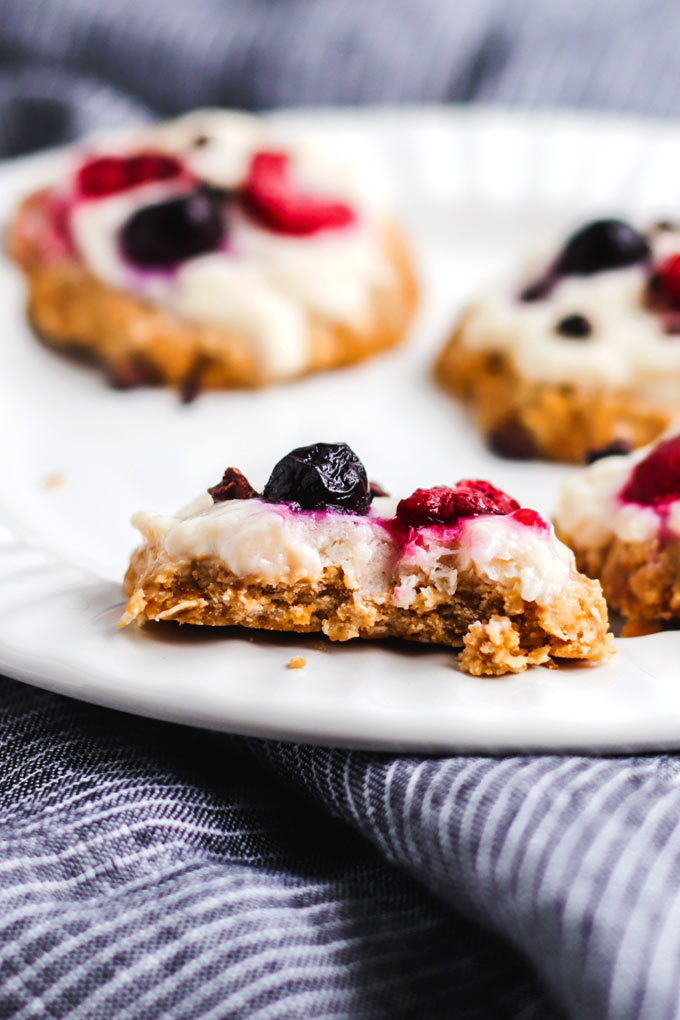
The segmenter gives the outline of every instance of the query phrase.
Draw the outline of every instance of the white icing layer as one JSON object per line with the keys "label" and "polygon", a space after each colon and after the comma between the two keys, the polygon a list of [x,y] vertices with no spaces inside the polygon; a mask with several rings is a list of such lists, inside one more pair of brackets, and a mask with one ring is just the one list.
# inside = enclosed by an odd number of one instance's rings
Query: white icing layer
{"label": "white icing layer", "polygon": [[[260,118],[224,111],[201,111],[165,124],[101,141],[100,150],[116,154],[152,148],[176,154],[198,178],[224,188],[234,188],[242,183],[252,155],[260,149],[282,149],[290,154],[296,182],[319,195],[330,194],[349,203],[358,215],[355,224],[305,237],[286,236],[261,228],[232,205],[228,215],[228,236],[223,250],[183,261],[175,273],[138,271],[121,257],[117,238],[122,225],[139,207],[168,198],[187,188],[172,180],[140,186],[122,194],[76,203],[71,219],[75,247],[89,269],[104,282],[165,306],[190,319],[212,323],[241,334],[250,344],[266,376],[276,379],[294,375],[303,370],[309,361],[309,316],[314,313],[335,322],[360,328],[368,322],[376,292],[391,285],[394,273],[382,246],[383,217],[342,168],[312,146],[287,142],[277,127]],[[194,144],[201,136],[209,140],[203,145]]]}
{"label": "white icing layer", "polygon": [[434,605],[441,595],[454,595],[460,572],[472,573],[505,591],[515,591],[525,600],[547,605],[562,591],[575,569],[573,555],[555,536],[551,527],[526,526],[510,516],[486,516],[464,520],[457,528],[422,528],[405,546],[392,530],[379,523],[393,518],[395,502],[386,498],[374,499],[369,516],[303,513],[256,499],[216,503],[205,493],[176,516],[165,516],[145,511],[135,514],[132,521],[148,542],[159,546],[172,560],[183,561],[208,556],[217,558],[234,574],[268,584],[291,584],[304,579],[316,582],[328,566],[342,569],[348,585],[406,610],[420,596]]}
{"label": "white icing layer", "polygon": [[634,466],[646,457],[652,449],[651,445],[626,455],[603,458],[573,475],[562,487],[554,518],[560,532],[575,539],[580,546],[598,548],[606,544],[613,538],[632,543],[649,541],[657,536],[662,525],[672,533],[680,536],[680,500],[665,505],[663,516],[650,507],[623,501],[618,497]]}
{"label": "white icing layer", "polygon": [[[677,401],[680,370],[680,338],[667,335],[659,318],[643,306],[642,300],[648,269],[643,265],[584,276],[570,276],[559,279],[546,298],[529,302],[520,301],[518,296],[527,285],[536,282],[558,252],[560,245],[556,242],[552,252],[541,259],[534,259],[519,279],[503,282],[471,307],[462,331],[462,342],[469,348],[496,349],[509,353],[521,376],[551,383],[569,382],[579,385],[630,387],[651,398]],[[575,314],[586,316],[593,328],[592,336],[576,339],[559,335],[554,329],[561,320]],[[680,252],[680,232],[664,231],[656,234],[651,243],[655,258],[661,259],[673,252]]]}

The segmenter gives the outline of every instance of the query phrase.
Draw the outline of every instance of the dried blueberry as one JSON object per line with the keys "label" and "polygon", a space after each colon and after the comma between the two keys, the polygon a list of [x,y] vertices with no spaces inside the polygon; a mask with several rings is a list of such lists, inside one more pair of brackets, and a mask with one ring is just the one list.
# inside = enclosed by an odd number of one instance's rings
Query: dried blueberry
{"label": "dried blueberry", "polygon": [[318,443],[313,445],[294,449],[276,464],[263,491],[263,499],[273,503],[289,503],[294,509],[311,510],[330,510],[342,513],[366,514],[372,498],[364,465],[346,443]]}
{"label": "dried blueberry", "polygon": [[647,240],[625,221],[614,219],[592,221],[572,235],[564,247],[554,267],[555,271],[562,275],[589,275],[596,272],[630,266],[650,258],[651,252]]}
{"label": "dried blueberry", "polygon": [[191,193],[159,203],[141,208],[129,218],[121,230],[120,241],[124,255],[137,265],[148,268],[168,268],[186,259],[217,249],[223,238],[225,229],[222,205],[218,198],[202,189],[197,189]]}
{"label": "dried blueberry", "polygon": [[625,439],[615,439],[600,447],[586,452],[585,459],[585,464],[591,464],[605,457],[629,454],[633,448],[631,442]]}
{"label": "dried blueberry", "polygon": [[555,326],[555,331],[560,335],[574,339],[584,339],[590,336],[592,332],[592,327],[588,319],[580,314],[573,314],[565,317]]}
{"label": "dried blueberry", "polygon": [[257,492],[250,484],[245,476],[238,469],[231,467],[225,470],[221,482],[208,489],[214,503],[235,500],[242,500],[257,497]]}
{"label": "dried blueberry", "polygon": [[526,303],[534,302],[545,299],[550,293],[554,284],[554,278],[550,273],[526,286],[519,294],[519,300]]}
{"label": "dried blueberry", "polygon": [[514,419],[510,419],[491,430],[487,435],[487,443],[492,451],[502,457],[510,459],[521,460],[532,459],[538,457],[538,451],[534,440],[530,433],[522,423]]}

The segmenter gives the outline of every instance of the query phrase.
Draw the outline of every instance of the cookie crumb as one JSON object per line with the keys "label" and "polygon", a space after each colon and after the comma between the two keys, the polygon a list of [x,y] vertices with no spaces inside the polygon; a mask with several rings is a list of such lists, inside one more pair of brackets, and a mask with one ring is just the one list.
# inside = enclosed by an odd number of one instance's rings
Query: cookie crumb
{"label": "cookie crumb", "polygon": [[301,656],[291,657],[287,665],[287,669],[300,669],[306,666],[307,662],[305,658]]}
{"label": "cookie crumb", "polygon": [[45,477],[43,481],[44,487],[48,489],[55,489],[63,486],[66,480],[64,475],[60,472],[53,472]]}

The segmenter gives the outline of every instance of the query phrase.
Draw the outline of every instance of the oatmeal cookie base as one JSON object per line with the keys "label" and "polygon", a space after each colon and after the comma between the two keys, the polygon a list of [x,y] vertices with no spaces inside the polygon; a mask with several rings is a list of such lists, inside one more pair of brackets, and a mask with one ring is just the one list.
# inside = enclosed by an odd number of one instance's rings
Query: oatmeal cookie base
{"label": "oatmeal cookie base", "polygon": [[[187,392],[236,387],[259,387],[277,380],[258,359],[248,337],[216,325],[181,318],[168,310],[111,287],[95,278],[74,257],[44,258],[44,192],[38,192],[24,200],[8,230],[7,249],[11,257],[23,268],[28,284],[28,316],[37,334],[51,346],[85,356],[102,365],[113,383],[123,387],[139,385],[168,384]],[[386,225],[382,240],[386,259],[393,271],[393,284],[375,292],[366,322],[353,327],[310,313],[308,319],[308,359],[300,375],[350,364],[397,344],[403,337],[417,305],[418,289],[407,244],[396,226]]]}
{"label": "oatmeal cookie base", "polygon": [[677,416],[677,409],[641,398],[634,390],[549,383],[523,378],[505,352],[492,349],[468,348],[465,343],[466,316],[444,347],[435,364],[435,376],[441,386],[468,404],[479,428],[500,452],[504,441],[524,451],[523,455],[582,464],[588,452],[599,448],[616,439],[626,440],[634,447],[645,445],[662,433]]}
{"label": "oatmeal cookie base", "polygon": [[460,656],[461,667],[469,673],[495,675],[518,672],[533,664],[553,664],[554,659],[579,659],[600,662],[612,653],[606,606],[598,583],[576,574],[560,597],[547,606],[524,602],[516,593],[503,593],[473,575],[461,575],[455,596],[433,597],[432,591],[423,593],[408,610],[393,606],[387,598],[372,596],[347,586],[342,570],[328,567],[318,581],[303,580],[289,585],[269,585],[230,573],[219,560],[209,557],[187,562],[170,561],[154,546],[144,546],[134,553],[124,582],[130,600],[119,625],[168,620],[199,625],[232,626],[302,633],[322,632],[333,641],[392,637],[464,648]]}
{"label": "oatmeal cookie base", "polygon": [[651,624],[680,619],[680,539],[656,539],[650,542],[625,542],[615,536],[599,548],[586,547],[580,544],[577,536],[561,535],[562,539],[573,548],[580,569],[589,576],[600,580],[608,605],[627,618],[626,636],[648,633],[654,629]]}

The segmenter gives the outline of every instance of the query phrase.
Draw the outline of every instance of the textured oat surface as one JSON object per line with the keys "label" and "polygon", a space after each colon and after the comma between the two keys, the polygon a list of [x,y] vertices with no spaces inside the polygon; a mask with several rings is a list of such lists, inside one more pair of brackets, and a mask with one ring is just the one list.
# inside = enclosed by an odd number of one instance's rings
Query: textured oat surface
{"label": "textured oat surface", "polygon": [[586,547],[580,544],[577,536],[562,535],[562,537],[574,550],[579,568],[589,576],[599,579],[610,607],[622,613],[628,620],[625,631],[626,637],[650,632],[650,623],[680,619],[680,539],[631,543],[614,538],[600,548]]}
{"label": "textured oat surface", "polygon": [[634,447],[644,445],[656,438],[676,417],[678,410],[642,399],[635,391],[539,382],[522,378],[504,352],[488,349],[471,349],[464,346],[465,315],[440,354],[435,365],[435,376],[442,386],[469,405],[478,426],[501,453],[503,445],[511,445],[524,450],[525,455],[582,464],[588,451],[595,450],[616,439],[625,439]]}
{"label": "textured oat surface", "polygon": [[173,562],[157,547],[147,545],[134,552],[126,577],[126,590],[130,597],[121,625],[152,620],[166,620],[203,625],[238,625],[252,628],[307,633],[320,631],[336,642],[359,638],[395,637],[458,647],[462,644],[461,667],[475,675],[519,672],[531,664],[552,662],[553,658],[586,659],[598,663],[611,653],[606,606],[598,583],[576,574],[559,598],[546,607],[524,602],[516,592],[504,593],[473,575],[461,574],[455,595],[433,600],[424,599],[408,610],[391,605],[388,596],[370,596],[347,586],[341,570],[327,568],[319,582],[272,586],[231,575],[220,561],[208,557],[188,562]]}
{"label": "textured oat surface", "polygon": [[[149,302],[143,301],[98,281],[76,258],[44,258],[45,235],[49,228],[45,222],[43,191],[28,197],[20,207],[7,233],[7,251],[25,272],[29,288],[28,317],[39,336],[54,347],[84,354],[103,365],[112,381],[121,386],[167,384],[191,391],[237,387],[258,387],[275,381],[257,360],[249,338],[216,325],[187,320]],[[403,338],[417,304],[417,286],[406,242],[394,226],[385,227],[383,241],[386,257],[393,270],[393,283],[373,295],[372,310],[365,323],[354,328],[309,313],[309,359],[301,374],[350,364],[398,343]]]}

